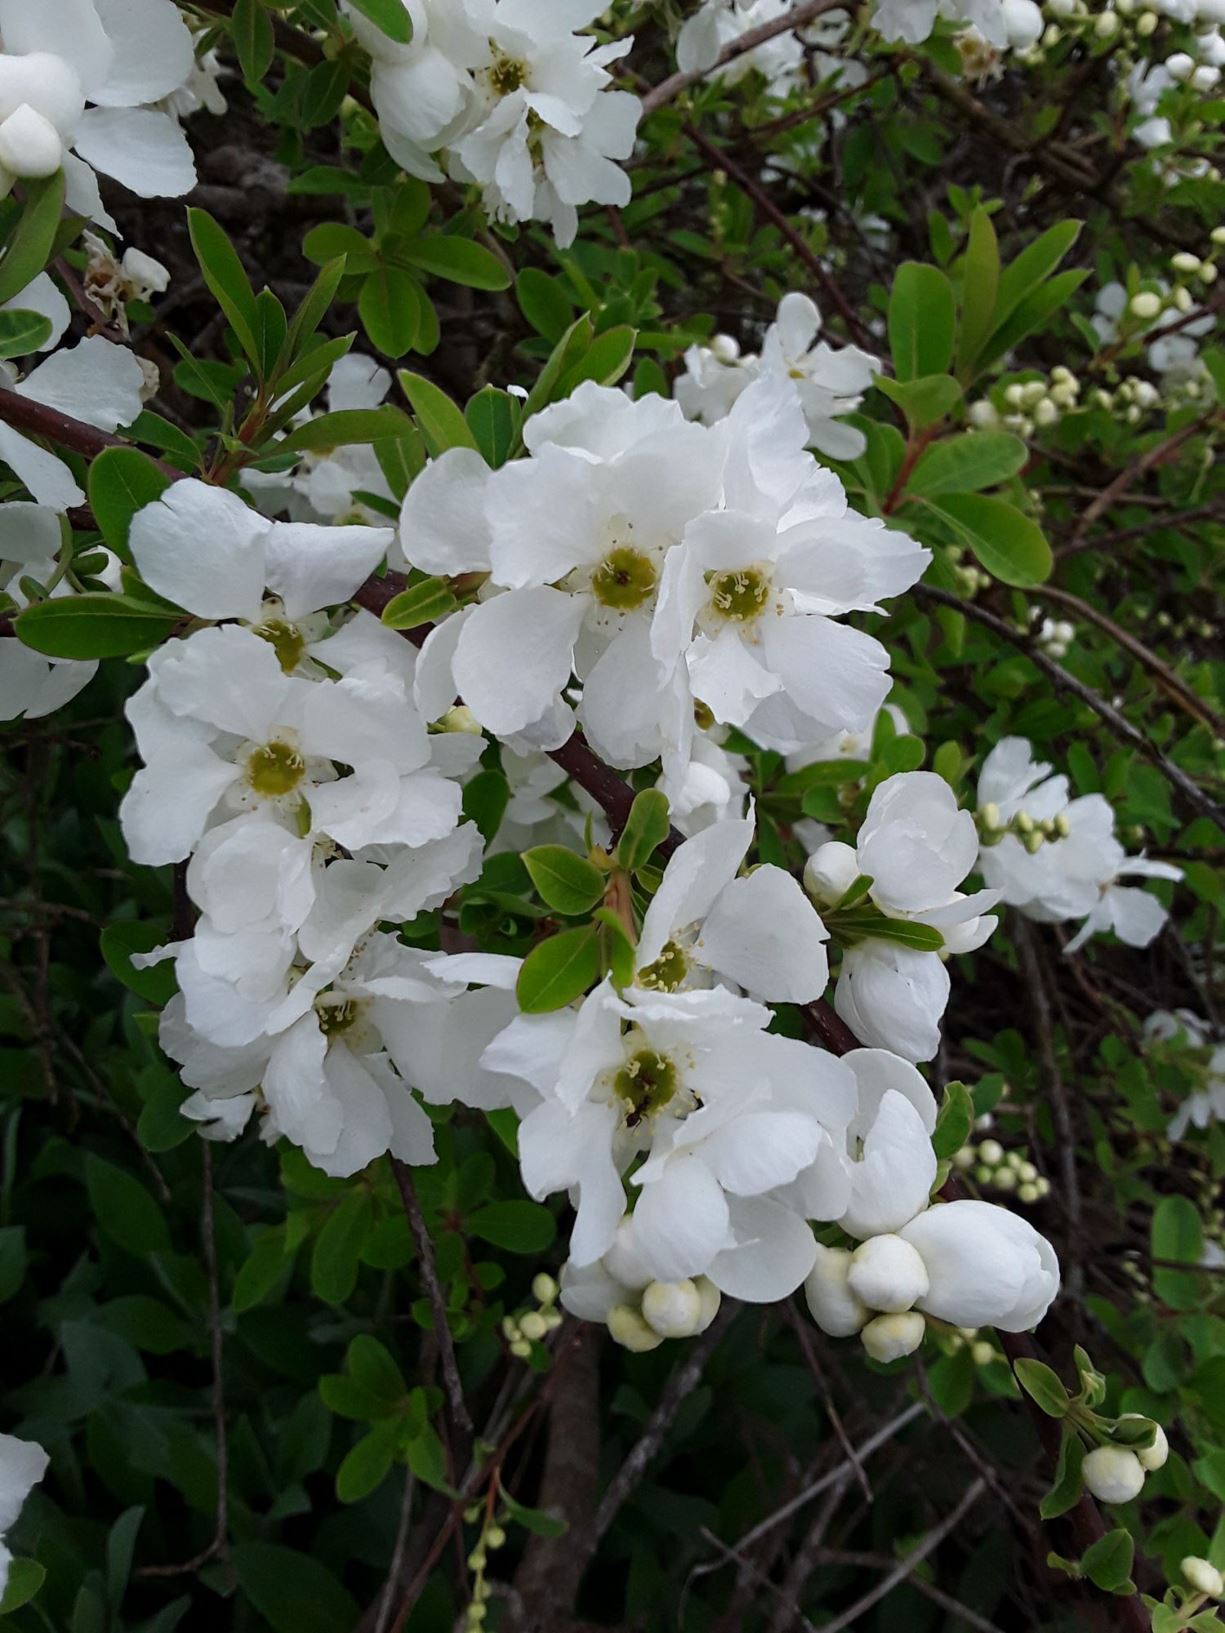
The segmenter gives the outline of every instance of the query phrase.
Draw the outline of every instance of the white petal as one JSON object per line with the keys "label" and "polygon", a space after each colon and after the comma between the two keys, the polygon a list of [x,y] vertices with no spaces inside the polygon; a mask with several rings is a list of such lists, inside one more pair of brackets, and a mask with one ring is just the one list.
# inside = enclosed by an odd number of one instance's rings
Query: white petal
{"label": "white petal", "polygon": [[749,1303],[773,1303],[789,1296],[807,1277],[815,1261],[817,1243],[808,1225],[791,1210],[768,1198],[733,1198],[730,1203],[730,1222],[736,1245],[717,1254],[706,1274],[723,1293]]}
{"label": "white petal", "polygon": [[756,1196],[789,1183],[815,1159],[823,1134],[815,1118],[797,1112],[749,1111],[731,1120],[700,1144],[700,1157],[724,1189],[739,1196]]}
{"label": "white petal", "polygon": [[140,197],[179,197],[191,191],[197,180],[194,156],[185,136],[172,116],[146,108],[90,108],[83,115],[74,145],[80,157],[104,174],[116,180]]}
{"label": "white petal", "polygon": [[751,820],[735,820],[717,823],[680,845],[667,864],[659,888],[645,914],[638,950],[639,968],[654,962],[674,933],[704,919],[720,894],[734,878],[752,842],[754,828]]}
{"label": "white petal", "polygon": [[660,1178],[642,1187],[635,1210],[635,1236],[644,1262],[658,1281],[676,1281],[706,1272],[716,1256],[728,1245],[729,1205],[718,1182],[698,1156],[680,1155],[669,1159]]}
{"label": "white petal", "polygon": [[292,1142],[321,1155],[335,1151],[341,1135],[343,1120],[342,1107],[324,1079],[328,1044],[313,1013],[303,1017],[279,1038],[264,1076],[264,1091],[278,1127]]}
{"label": "white petal", "polygon": [[93,0],[99,17],[115,51],[114,61],[104,84],[93,89],[91,100],[103,106],[129,107],[159,101],[181,86],[191,73],[194,58],[191,35],[173,0]]}
{"label": "white petal", "polygon": [[347,601],[382,559],[395,536],[391,529],[362,526],[321,526],[305,523],[273,523],[265,544],[267,585],[281,597],[290,620]]}
{"label": "white petal", "polygon": [[484,727],[501,737],[525,730],[543,717],[570,678],[573,664],[573,647],[585,612],[584,600],[545,586],[508,592],[476,607],[461,631],[452,666],[460,694]]}
{"label": "white petal", "polygon": [[65,296],[46,272],[40,274],[17,295],[3,304],[2,310],[19,310],[34,311],[47,318],[52,326],[52,333],[39,349],[42,353],[53,350],[64,336],[71,322],[71,309]]}
{"label": "white petal", "polygon": [[185,859],[198,841],[217,802],[239,774],[236,767],[220,759],[207,748],[187,744],[182,755],[161,757],[157,762],[138,770],[121,802],[119,816],[130,858],[146,866],[160,866]]}
{"label": "white petal", "polygon": [[65,203],[71,212],[82,215],[110,232],[119,233],[118,226],[102,201],[96,174],[91,167],[72,153],[65,153],[63,163],[66,186]]}
{"label": "white petal", "polygon": [[768,666],[779,676],[789,698],[807,715],[828,729],[859,730],[865,728],[883,704],[889,690],[888,654],[878,641],[856,629],[814,614],[765,620],[762,639]]}
{"label": "white petal", "polygon": [[263,543],[272,526],[232,493],[192,478],[172,484],[160,499],[138,511],[132,520],[129,537],[133,560],[144,582],[159,594],[205,619],[241,618],[253,622],[260,618],[265,578]]}
{"label": "white petal", "polygon": [[0,0],[0,28],[6,53],[18,55],[46,51],[68,62],[77,73],[84,89],[90,96],[105,83],[114,65],[114,49],[103,28],[93,0],[50,0],[46,3],[31,5],[28,0]]}
{"label": "white petal", "polygon": [[49,1465],[49,1456],[41,1446],[33,1442],[5,1434],[0,1436],[0,1531],[8,1531],[15,1524],[21,1509],[32,1488],[41,1481]]}
{"label": "white petal", "polygon": [[0,458],[13,472],[38,503],[59,511],[84,503],[85,495],[66,463],[6,424],[0,424]]}
{"label": "white petal", "polygon": [[492,473],[480,454],[471,449],[453,448],[431,462],[413,482],[404,499],[400,521],[400,542],[407,562],[428,573],[449,575],[489,569],[489,528],[483,504]]}
{"label": "white petal", "polygon": [[17,389],[24,396],[109,432],[136,419],[142,409],[143,372],[133,353],[96,335],[80,341],[76,347],[55,353],[26,376]]}
{"label": "white petal", "polygon": [[886,1094],[863,1145],[861,1160],[851,1164],[852,1191],[849,1206],[839,1223],[852,1236],[862,1239],[900,1229],[925,1208],[936,1176],[937,1162],[929,1135],[912,1103],[902,1095],[892,1090]]}
{"label": "white petal", "polygon": [[797,881],[780,868],[768,865],[756,868],[747,877],[733,879],[721,893],[703,927],[696,953],[705,965],[770,1003],[809,1003],[821,996],[828,980],[828,961],[824,943],[828,935],[816,910]]}

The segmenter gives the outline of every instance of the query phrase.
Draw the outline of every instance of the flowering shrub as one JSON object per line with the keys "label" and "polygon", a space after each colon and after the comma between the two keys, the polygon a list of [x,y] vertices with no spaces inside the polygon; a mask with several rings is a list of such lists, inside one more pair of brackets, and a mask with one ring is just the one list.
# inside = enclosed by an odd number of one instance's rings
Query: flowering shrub
{"label": "flowering shrub", "polygon": [[577,0],[0,0],[0,714],[7,736],[0,906],[0,1297],[7,1319],[0,1466],[0,1619],[34,1629],[472,1630],[1216,1627],[1223,1589],[1225,1036],[1220,1013],[1221,667],[1217,630],[1225,353],[1214,345],[1225,192],[1213,161],[1225,10],[1216,0],[713,0],[600,8]]}

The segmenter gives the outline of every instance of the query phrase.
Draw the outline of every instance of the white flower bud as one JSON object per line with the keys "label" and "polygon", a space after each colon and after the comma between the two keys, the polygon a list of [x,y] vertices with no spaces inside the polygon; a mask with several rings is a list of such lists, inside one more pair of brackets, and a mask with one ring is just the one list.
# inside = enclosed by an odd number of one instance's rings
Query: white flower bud
{"label": "white flower bud", "polygon": [[[1153,1446],[1144,1449],[1134,1448],[1134,1454],[1146,1472],[1156,1471],[1166,1464],[1169,1454],[1168,1438],[1160,1425],[1155,1425],[1156,1432]],[[1137,1413],[1123,1413],[1119,1421],[1140,1419],[1145,1415]]]}
{"label": "white flower bud", "polygon": [[1022,387],[1022,400],[1025,407],[1032,408],[1043,400],[1046,395],[1046,385],[1044,381],[1029,381]]}
{"label": "white flower bud", "polygon": [[724,334],[719,334],[712,337],[709,348],[710,352],[719,362],[729,365],[737,362],[740,356],[740,347],[735,338]]}
{"label": "white flower bud", "polygon": [[693,1279],[698,1292],[701,1306],[698,1323],[695,1332],[695,1336],[705,1331],[710,1326],[718,1312],[721,1304],[721,1292],[709,1278],[702,1276]]}
{"label": "white flower bud", "polygon": [[1192,87],[1201,91],[1208,91],[1215,88],[1221,77],[1221,70],[1217,67],[1205,64],[1198,65],[1191,75],[1189,82]]}
{"label": "white flower bud", "polygon": [[1039,1198],[1039,1190],[1037,1184],[1025,1182],[1019,1185],[1017,1191],[1018,1200],[1025,1204],[1034,1204]]}
{"label": "white flower bud", "polygon": [[65,142],[69,145],[86,104],[79,77],[69,63],[55,53],[32,52],[22,55],[0,55],[0,123],[23,105],[27,105],[52,124]]}
{"label": "white flower bud", "polygon": [[546,1306],[553,1304],[558,1296],[558,1285],[555,1279],[547,1273],[541,1272],[534,1277],[532,1284],[532,1294],[539,1304]]}
{"label": "white flower bud", "polygon": [[1014,382],[1005,389],[1004,396],[1006,402],[1012,406],[1019,407],[1023,405],[1025,400],[1025,386],[1019,382]]}
{"label": "white flower bud", "polygon": [[1187,251],[1179,251],[1171,257],[1170,265],[1175,270],[1181,273],[1194,273],[1198,271],[1200,266],[1200,258],[1191,252]]}
{"label": "white flower bud", "polygon": [[481,735],[482,729],[474,714],[466,705],[458,704],[449,709],[440,719],[438,723],[444,732]]}
{"label": "white flower bud", "polygon": [[[1211,242],[1216,245],[1221,246],[1225,246],[1225,225],[1221,225],[1214,228],[1210,235]],[[1225,5],[1225,0],[1221,2]]]}
{"label": "white flower bud", "polygon": [[701,1295],[691,1279],[670,1283],[653,1281],[644,1290],[642,1296],[642,1315],[650,1328],[664,1338],[686,1338],[696,1334],[702,1311]]}
{"label": "white flower bud", "polygon": [[63,159],[63,145],[55,126],[41,114],[24,103],[0,124],[0,165],[18,177],[33,179],[52,175],[61,167]]}
{"label": "white flower bud", "polygon": [[973,403],[969,408],[967,417],[972,425],[981,429],[991,429],[999,423],[999,414],[989,399],[983,398]]}
{"label": "white flower bud", "polygon": [[993,1168],[1002,1162],[1004,1157],[1004,1151],[999,1142],[993,1139],[989,1139],[982,1142],[979,1148],[979,1160]]}
{"label": "white flower bud", "polygon": [[1188,1556],[1181,1561],[1180,1568],[1182,1575],[1191,1588],[1199,1593],[1215,1599],[1221,1599],[1225,1594],[1225,1576],[1207,1560],[1194,1556]]}
{"label": "white flower bud", "polygon": [[1150,11],[1145,11],[1138,19],[1136,25],[1136,32],[1142,38],[1148,38],[1155,32],[1159,22],[1157,15]]}
{"label": "white flower bud", "polygon": [[1177,52],[1172,54],[1166,59],[1165,66],[1167,72],[1174,80],[1185,81],[1193,74],[1196,65],[1193,58],[1187,52]]}
{"label": "white flower bud", "polygon": [[1137,1497],[1143,1489],[1145,1474],[1136,1454],[1124,1448],[1112,1446],[1101,1446],[1095,1448],[1086,1455],[1083,1465],[1083,1475],[1086,1487],[1094,1497],[1111,1504],[1125,1503]]}
{"label": "white flower bud", "polygon": [[899,1313],[910,1309],[929,1289],[928,1272],[917,1249],[897,1235],[885,1234],[871,1238],[859,1246],[852,1255],[847,1281],[849,1292],[869,1308],[887,1313]]}
{"label": "white flower bud", "polygon": [[618,1224],[612,1245],[603,1257],[603,1266],[615,1280],[632,1291],[641,1291],[653,1278],[643,1265],[635,1243],[632,1216],[626,1215]]}
{"label": "white flower bud", "polygon": [[1202,22],[1213,23],[1225,23],[1225,0],[1196,0],[1196,11],[1198,19]]}
{"label": "white flower bud", "polygon": [[1046,397],[1036,405],[1034,412],[1034,422],[1039,427],[1047,427],[1056,423],[1060,417],[1058,406],[1050,397]]}
{"label": "white flower bud", "polygon": [[975,1366],[980,1367],[988,1365],[995,1360],[997,1353],[993,1344],[988,1340],[976,1340],[971,1346],[971,1358]]}
{"label": "white flower bud", "polygon": [[878,1315],[862,1329],[860,1335],[864,1348],[870,1357],[879,1362],[888,1363],[910,1354],[922,1345],[926,1325],[924,1317],[916,1311]]}
{"label": "white flower bud", "polygon": [[617,1305],[610,1309],[606,1318],[608,1330],[614,1341],[633,1353],[648,1352],[658,1347],[663,1341],[663,1337],[650,1327],[639,1312],[626,1305]]}
{"label": "white flower bud", "polygon": [[1209,262],[1203,262],[1200,267],[1198,275],[1202,283],[1210,285],[1215,282],[1219,274],[1219,270],[1215,263]]}
{"label": "white flower bud", "polygon": [[519,1320],[519,1327],[523,1337],[531,1341],[539,1341],[546,1335],[547,1327],[542,1315],[536,1311],[529,1311]]}
{"label": "white flower bud", "polygon": [[818,1245],[815,1265],[805,1282],[805,1294],[810,1312],[817,1326],[831,1337],[847,1337],[858,1331],[868,1319],[868,1313],[864,1306],[848,1289],[847,1280],[852,1256],[848,1250]]}
{"label": "white flower bud", "polygon": [[1100,39],[1111,39],[1117,32],[1120,26],[1120,19],[1114,11],[1108,10],[1101,13],[1096,20],[1095,32]]}
{"label": "white flower bud", "polygon": [[831,841],[824,844],[809,858],[804,870],[803,880],[805,889],[821,905],[832,906],[838,902],[860,874],[855,848],[840,841]]}
{"label": "white flower bud", "polygon": [[1159,315],[1162,309],[1162,298],[1153,291],[1142,291],[1132,298],[1129,305],[1130,312],[1135,316],[1143,320],[1150,320]]}

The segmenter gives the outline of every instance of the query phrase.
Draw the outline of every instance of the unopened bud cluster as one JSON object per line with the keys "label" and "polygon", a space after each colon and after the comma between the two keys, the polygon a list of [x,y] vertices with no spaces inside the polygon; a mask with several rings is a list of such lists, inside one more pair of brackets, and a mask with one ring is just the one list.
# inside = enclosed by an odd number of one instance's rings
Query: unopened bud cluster
{"label": "unopened bud cluster", "polygon": [[642,1353],[655,1349],[666,1339],[692,1338],[709,1328],[720,1306],[722,1294],[706,1276],[672,1282],[651,1281],[642,1288],[637,1302],[614,1305],[606,1315],[608,1330],[614,1341],[631,1352]]}
{"label": "unopened bud cluster", "polygon": [[472,1575],[471,1598],[464,1615],[464,1626],[468,1633],[475,1633],[486,1623],[488,1602],[492,1595],[492,1589],[486,1575],[489,1554],[502,1548],[507,1540],[504,1525],[496,1515],[491,1515],[483,1505],[478,1504],[467,1510],[464,1517],[468,1523],[482,1522],[482,1530],[466,1561]]}
{"label": "unopened bud cluster", "polygon": [[988,397],[971,404],[968,417],[972,425],[983,429],[1005,428],[1027,438],[1037,429],[1046,429],[1055,425],[1068,413],[1080,407],[1081,381],[1067,367],[1058,364],[1047,376],[1028,372],[1025,379],[1011,381],[1001,389],[998,404]]}
{"label": "unopened bud cluster", "polygon": [[[977,808],[976,819],[981,845],[988,847],[998,844],[1009,834],[1017,838],[1029,854],[1036,854],[1043,844],[1067,838],[1070,832],[1070,820],[1062,811],[1048,819],[1034,817],[1024,810],[1018,811],[1005,822],[997,805],[991,801]],[[1070,633],[1066,638],[1060,637],[1061,651],[1052,655],[1063,656],[1074,631],[1070,625],[1064,625]]]}
{"label": "unopened bud cluster", "polygon": [[511,1355],[519,1359],[527,1359],[532,1355],[532,1344],[542,1341],[561,1324],[563,1316],[556,1306],[559,1288],[553,1277],[543,1272],[534,1277],[531,1289],[537,1306],[519,1314],[506,1316],[502,1323],[502,1331]]}
{"label": "unopened bud cluster", "polygon": [[978,1185],[1014,1193],[1020,1202],[1031,1205],[1045,1198],[1051,1191],[1050,1181],[1038,1172],[1037,1167],[1020,1152],[1015,1150],[1006,1152],[998,1140],[989,1138],[977,1143],[967,1143],[953,1158],[955,1167],[970,1174]]}
{"label": "unopened bud cluster", "polygon": [[805,1282],[806,1299],[814,1319],[824,1332],[833,1336],[851,1336],[857,1332],[869,1357],[885,1364],[915,1352],[922,1344],[926,1328],[926,1316],[912,1307],[929,1292],[929,1275],[922,1256],[910,1243],[894,1233],[870,1237],[854,1249],[820,1246],[814,1268]]}
{"label": "unopened bud cluster", "polygon": [[[1169,1449],[1167,1437],[1159,1425],[1154,1425],[1155,1435],[1151,1446],[1134,1448],[1118,1444],[1104,1444],[1096,1446],[1085,1455],[1082,1469],[1085,1486],[1093,1496],[1106,1503],[1121,1504],[1134,1500],[1141,1494],[1147,1475],[1163,1467],[1168,1459]],[[1147,1422],[1139,1413],[1124,1413],[1117,1422]]]}
{"label": "unopened bud cluster", "polygon": [[947,1336],[945,1346],[950,1354],[967,1349],[975,1367],[980,1368],[1006,1360],[1003,1352],[989,1336],[983,1336],[980,1328],[964,1327],[952,1330]]}

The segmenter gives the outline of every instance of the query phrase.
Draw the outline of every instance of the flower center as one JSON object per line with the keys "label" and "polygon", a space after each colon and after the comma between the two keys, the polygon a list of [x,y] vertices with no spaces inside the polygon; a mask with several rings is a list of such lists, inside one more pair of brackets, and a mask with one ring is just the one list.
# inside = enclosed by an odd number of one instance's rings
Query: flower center
{"label": "flower center", "polygon": [[351,1030],[360,1019],[362,1006],[357,998],[332,995],[324,995],[316,1000],[315,1007],[320,1030],[327,1039],[332,1040]]}
{"label": "flower center", "polygon": [[524,62],[505,56],[499,56],[488,71],[489,83],[498,96],[511,95],[523,85],[527,77],[527,68]]}
{"label": "flower center", "polygon": [[674,992],[681,988],[689,972],[689,960],[683,948],[677,942],[669,940],[665,945],[657,959],[638,973],[637,984],[647,989],[665,992]]}
{"label": "flower center", "polygon": [[770,595],[770,582],[767,573],[759,567],[748,567],[713,573],[708,580],[713,610],[724,619],[744,623],[752,622],[758,618],[766,606]]}
{"label": "flower center", "polygon": [[630,546],[616,546],[606,555],[593,572],[591,582],[592,593],[601,604],[618,611],[630,611],[641,607],[655,591],[658,579],[656,567],[648,555]]}
{"label": "flower center", "polygon": [[291,674],[301,661],[305,648],[305,641],[298,626],[285,620],[270,619],[252,628],[252,632],[272,646],[282,669],[287,674]]}
{"label": "flower center", "polygon": [[669,1057],[651,1048],[642,1048],[629,1056],[614,1078],[613,1086],[616,1094],[628,1106],[627,1121],[631,1127],[662,1110],[674,1098],[678,1085],[678,1072]]}
{"label": "flower center", "polygon": [[254,792],[268,798],[276,798],[292,793],[302,781],[306,770],[305,760],[296,747],[283,741],[275,740],[253,751],[247,762],[247,779]]}

